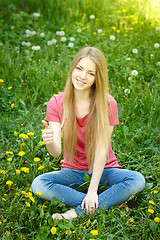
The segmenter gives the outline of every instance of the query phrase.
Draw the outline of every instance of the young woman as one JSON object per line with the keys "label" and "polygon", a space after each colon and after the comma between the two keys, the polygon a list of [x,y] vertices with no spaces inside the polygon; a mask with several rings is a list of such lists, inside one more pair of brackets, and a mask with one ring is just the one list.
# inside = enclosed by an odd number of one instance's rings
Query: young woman
{"label": "young woman", "polygon": [[[110,144],[113,126],[119,124],[117,108],[117,104],[115,100],[108,92],[108,81],[107,66],[105,56],[99,49],[92,47],[85,47],[77,53],[72,62],[69,72],[67,81],[64,92],[53,96],[48,103],[47,110],[46,121],[41,121],[45,127],[42,137],[50,154],[54,157],[58,157],[61,153],[61,129],[63,134],[64,158],[62,162],[61,170],[43,174],[35,178],[32,184],[32,188],[33,192],[40,191],[42,195],[40,197],[47,200],[52,200],[55,196],[59,201],[63,201],[68,206],[72,206],[71,210],[61,214],[55,213],[52,215],[53,219],[61,220],[63,217],[67,219],[72,219],[82,215],[91,214],[95,213],[96,209],[105,209],[120,204],[128,199],[132,195],[143,190],[145,186],[145,179],[140,173],[123,169],[118,163]],[[84,174],[88,174],[91,178],[90,184],[88,188],[87,194],[78,191],[77,187],[84,182]],[[97,193],[98,187],[102,186],[106,183],[110,188],[98,195]]]}

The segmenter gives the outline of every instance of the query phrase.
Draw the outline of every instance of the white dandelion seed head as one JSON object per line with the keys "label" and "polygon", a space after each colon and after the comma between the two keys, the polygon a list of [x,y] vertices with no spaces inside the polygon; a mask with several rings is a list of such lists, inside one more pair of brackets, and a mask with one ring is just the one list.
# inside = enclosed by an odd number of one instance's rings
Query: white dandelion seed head
{"label": "white dandelion seed head", "polygon": [[159,67],[160,65],[160,60],[159,63],[158,61],[156,65]]}
{"label": "white dandelion seed head", "polygon": [[138,71],[136,70],[132,70],[131,74],[134,76],[137,76],[138,75]]}
{"label": "white dandelion seed head", "polygon": [[132,59],[128,57],[127,59],[126,57],[126,61],[130,61]]}
{"label": "white dandelion seed head", "polygon": [[33,16],[36,18],[40,17],[40,13],[35,13],[37,12],[33,13]]}
{"label": "white dandelion seed head", "polygon": [[114,35],[110,35],[110,40],[114,41],[115,40],[115,36]]}
{"label": "white dandelion seed head", "polygon": [[160,31],[160,27],[156,27],[155,29],[156,31]]}
{"label": "white dandelion seed head", "polygon": [[64,36],[65,34],[65,32],[64,31],[60,31],[59,34],[60,36]]}
{"label": "white dandelion seed head", "polygon": [[56,31],[56,35],[60,35],[60,31]]}
{"label": "white dandelion seed head", "polygon": [[70,43],[67,45],[71,48],[75,47],[74,46],[74,43]]}
{"label": "white dandelion seed head", "polygon": [[124,92],[125,94],[129,94],[130,92],[130,90],[129,89],[125,89]]}
{"label": "white dandelion seed head", "polygon": [[154,54],[150,54],[150,55],[151,60],[154,56]]}
{"label": "white dandelion seed head", "polygon": [[63,42],[65,42],[67,40],[66,37],[62,37],[61,40]]}
{"label": "white dandelion seed head", "polygon": [[91,19],[95,19],[95,15],[90,15],[89,19],[90,18]]}
{"label": "white dandelion seed head", "polygon": [[28,54],[29,52],[29,50],[25,50],[25,53]]}
{"label": "white dandelion seed head", "polygon": [[98,29],[97,32],[100,34],[103,32],[102,29]]}
{"label": "white dandelion seed head", "polygon": [[32,45],[31,44],[30,42],[26,42],[26,46],[28,47]]}
{"label": "white dandelion seed head", "polygon": [[0,44],[0,46],[3,46],[4,45],[1,41]]}
{"label": "white dandelion seed head", "polygon": [[128,77],[128,80],[131,81],[132,79],[132,77]]}
{"label": "white dandelion seed head", "polygon": [[70,37],[70,41],[75,41],[75,38],[74,37]]}
{"label": "white dandelion seed head", "polygon": [[134,49],[133,48],[132,53],[137,54],[138,52],[138,50],[137,49]]}
{"label": "white dandelion seed head", "polygon": [[45,36],[45,33],[41,32],[43,33],[40,33],[40,36],[43,37]]}
{"label": "white dandelion seed head", "polygon": [[155,43],[154,46],[155,48],[159,48],[159,43]]}
{"label": "white dandelion seed head", "polygon": [[28,36],[30,34],[30,30],[27,29],[25,32]]}
{"label": "white dandelion seed head", "polygon": [[47,41],[47,45],[49,46],[53,44],[52,41]]}
{"label": "white dandelion seed head", "polygon": [[80,33],[81,33],[81,29],[77,29],[77,32]]}
{"label": "white dandelion seed head", "polygon": [[33,35],[31,36],[36,35],[36,31],[31,31],[30,34]]}
{"label": "white dandelion seed head", "polygon": [[55,43],[56,45],[57,41],[56,39],[52,39],[51,41],[54,45]]}
{"label": "white dandelion seed head", "polygon": [[35,50],[36,51],[41,49],[41,47],[39,46],[32,46],[32,50]]}
{"label": "white dandelion seed head", "polygon": [[26,45],[26,42],[24,41],[22,41],[21,45],[24,46]]}

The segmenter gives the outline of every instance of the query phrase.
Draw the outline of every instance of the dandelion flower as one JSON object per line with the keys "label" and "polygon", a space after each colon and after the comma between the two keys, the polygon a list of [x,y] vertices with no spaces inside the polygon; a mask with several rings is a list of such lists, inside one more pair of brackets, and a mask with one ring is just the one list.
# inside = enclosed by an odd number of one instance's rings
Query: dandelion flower
{"label": "dandelion flower", "polygon": [[26,46],[28,47],[32,45],[31,44],[30,42],[26,42]]}
{"label": "dandelion flower", "polygon": [[39,196],[43,194],[39,191],[36,191],[36,194]]}
{"label": "dandelion flower", "polygon": [[4,174],[5,172],[5,170],[0,170],[0,173]]}
{"label": "dandelion flower", "polygon": [[1,199],[5,202],[8,201],[4,198]]}
{"label": "dandelion flower", "polygon": [[29,173],[29,168],[23,167],[20,169],[22,172]]}
{"label": "dandelion flower", "polygon": [[154,220],[154,222],[159,223],[160,222],[160,218],[159,217],[155,217]]}
{"label": "dandelion flower", "polygon": [[31,196],[29,196],[29,199],[33,202],[35,202],[34,198]]}
{"label": "dandelion flower", "polygon": [[15,137],[19,136],[18,135],[18,134],[15,130],[14,133]]}
{"label": "dandelion flower", "polygon": [[130,223],[133,223],[134,221],[133,217],[132,219],[131,217],[129,220]]}
{"label": "dandelion flower", "polygon": [[102,33],[102,29],[98,29],[97,31],[100,35]]}
{"label": "dandelion flower", "polygon": [[127,59],[126,57],[126,61],[130,61],[132,59],[128,57]]}
{"label": "dandelion flower", "polygon": [[54,45],[55,43],[56,45],[57,41],[56,39],[52,39],[51,41]]}
{"label": "dandelion flower", "polygon": [[73,49],[74,45],[73,43],[69,43],[68,45],[71,49],[72,47]]}
{"label": "dandelion flower", "polygon": [[2,224],[1,220],[0,222],[0,226]]}
{"label": "dandelion flower", "polygon": [[24,41],[22,41],[21,45],[24,46],[26,45],[26,42]]}
{"label": "dandelion flower", "polygon": [[125,89],[124,92],[126,95],[128,93],[129,95],[130,91],[129,89]]}
{"label": "dandelion flower", "polygon": [[59,34],[60,36],[64,36],[65,34],[65,32],[64,31],[60,31]]}
{"label": "dandelion flower", "polygon": [[44,165],[42,165],[38,167],[38,170],[40,170],[44,169]]}
{"label": "dandelion flower", "polygon": [[31,206],[29,202],[25,202],[25,204],[28,206],[26,207],[30,207]]}
{"label": "dandelion flower", "polygon": [[8,90],[11,90],[12,88],[12,86],[8,87]]}
{"label": "dandelion flower", "polygon": [[98,231],[96,230],[92,230],[90,233],[95,236],[96,235],[98,235]]}
{"label": "dandelion flower", "polygon": [[153,59],[154,55],[155,54],[150,54],[150,58]]}
{"label": "dandelion flower", "polygon": [[7,156],[9,154],[11,154],[12,156],[13,152],[11,151],[6,151]]}
{"label": "dandelion flower", "polygon": [[77,29],[77,32],[80,33],[81,33],[81,29]]}
{"label": "dandelion flower", "polygon": [[160,66],[160,62],[156,62],[158,63],[155,65]]}
{"label": "dandelion flower", "polygon": [[37,12],[33,13],[33,16],[36,18],[40,17],[40,13],[35,13]]}
{"label": "dandelion flower", "polygon": [[32,46],[32,50],[35,50],[36,51],[41,49],[41,47],[39,46]]}
{"label": "dandelion flower", "polygon": [[42,32],[41,34],[40,32],[40,36],[43,37],[46,35]]}
{"label": "dandelion flower", "polygon": [[90,18],[91,19],[95,19],[95,16],[94,15],[90,15],[89,19]]}
{"label": "dandelion flower", "polygon": [[7,159],[10,163],[12,160],[12,158],[7,158]]}
{"label": "dandelion flower", "polygon": [[67,40],[66,37],[62,37],[61,40],[63,42],[65,42]]}
{"label": "dandelion flower", "polygon": [[20,156],[24,156],[25,154],[25,152],[23,151],[21,151],[17,154]]}
{"label": "dandelion flower", "polygon": [[16,169],[16,174],[18,175],[22,172],[20,170]]}
{"label": "dandelion flower", "polygon": [[138,52],[138,50],[137,49],[134,49],[133,48],[132,53],[137,54]]}
{"label": "dandelion flower", "polygon": [[154,212],[154,210],[150,208],[148,210],[149,213],[153,214]]}
{"label": "dandelion flower", "polygon": [[138,75],[138,71],[136,70],[132,70],[131,74],[134,76],[137,76]]}
{"label": "dandelion flower", "polygon": [[74,37],[70,37],[70,41],[75,41],[75,38]]}
{"label": "dandelion flower", "polygon": [[115,40],[115,36],[114,35],[110,35],[110,40],[114,41]]}
{"label": "dandelion flower", "polygon": [[0,83],[3,83],[5,81],[2,79],[0,79]]}
{"label": "dandelion flower", "polygon": [[23,134],[19,134],[19,137],[23,139],[27,139],[28,137],[28,135],[26,134],[21,133]]}
{"label": "dandelion flower", "polygon": [[14,108],[14,105],[16,104],[12,103],[11,106],[11,108]]}
{"label": "dandelion flower", "polygon": [[90,223],[90,219],[89,219],[86,224],[87,227],[89,227]]}
{"label": "dandelion flower", "polygon": [[154,205],[156,204],[151,200],[149,200],[149,204]]}
{"label": "dandelion flower", "polygon": [[39,143],[41,146],[45,145],[45,142],[44,141],[40,141]]}
{"label": "dandelion flower", "polygon": [[35,157],[34,160],[35,162],[39,162],[40,160],[40,158],[39,157]]}
{"label": "dandelion flower", "polygon": [[[65,234],[68,234],[68,230],[67,231],[66,229]],[[71,235],[72,231],[71,233],[71,229],[69,232],[69,235]]]}
{"label": "dandelion flower", "polygon": [[52,45],[52,41],[48,41],[47,44],[48,46]]}
{"label": "dandelion flower", "polygon": [[29,132],[26,134],[30,136],[30,137],[34,135],[34,133],[33,132]]}
{"label": "dandelion flower", "polygon": [[156,31],[160,31],[160,27],[156,27],[155,29]]}
{"label": "dandelion flower", "polygon": [[151,190],[151,194],[155,194],[159,192],[157,190],[153,190],[152,192]]}
{"label": "dandelion flower", "polygon": [[11,186],[13,183],[13,182],[9,180],[6,182],[6,186],[7,185]]}
{"label": "dandelion flower", "polygon": [[55,228],[57,227],[52,227],[51,230],[51,232],[53,235],[56,234],[57,229]]}
{"label": "dandelion flower", "polygon": [[157,43],[155,43],[154,46],[155,48],[159,48],[159,44]]}

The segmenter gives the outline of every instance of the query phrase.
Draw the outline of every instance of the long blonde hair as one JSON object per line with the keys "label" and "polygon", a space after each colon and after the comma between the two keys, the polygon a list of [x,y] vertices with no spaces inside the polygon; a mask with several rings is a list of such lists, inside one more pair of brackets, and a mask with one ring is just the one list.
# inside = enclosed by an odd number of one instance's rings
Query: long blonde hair
{"label": "long blonde hair", "polygon": [[107,65],[105,57],[103,53],[98,49],[94,47],[84,47],[76,54],[72,62],[69,70],[68,77],[65,88],[63,99],[63,117],[62,121],[63,137],[63,141],[64,151],[67,156],[70,163],[72,163],[74,159],[74,155],[76,154],[77,140],[77,123],[76,119],[75,108],[74,87],[72,83],[72,73],[78,63],[82,58],[88,57],[94,62],[96,66],[96,70],[95,83],[92,85],[90,93],[90,108],[87,121],[87,128],[85,140],[85,149],[89,170],[92,171],[93,169],[96,152],[98,151],[100,152],[105,150],[107,157],[110,140],[110,131],[107,106],[108,92],[109,87],[108,84],[108,78]]}

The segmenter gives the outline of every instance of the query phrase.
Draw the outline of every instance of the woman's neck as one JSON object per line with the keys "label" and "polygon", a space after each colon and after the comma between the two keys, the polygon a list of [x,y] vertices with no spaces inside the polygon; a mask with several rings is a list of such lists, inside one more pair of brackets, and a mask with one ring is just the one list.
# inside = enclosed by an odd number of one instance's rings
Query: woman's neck
{"label": "woman's neck", "polygon": [[78,105],[78,103],[87,102],[85,103],[90,102],[90,100],[89,91],[77,91],[75,88],[74,94],[75,98],[75,101]]}

